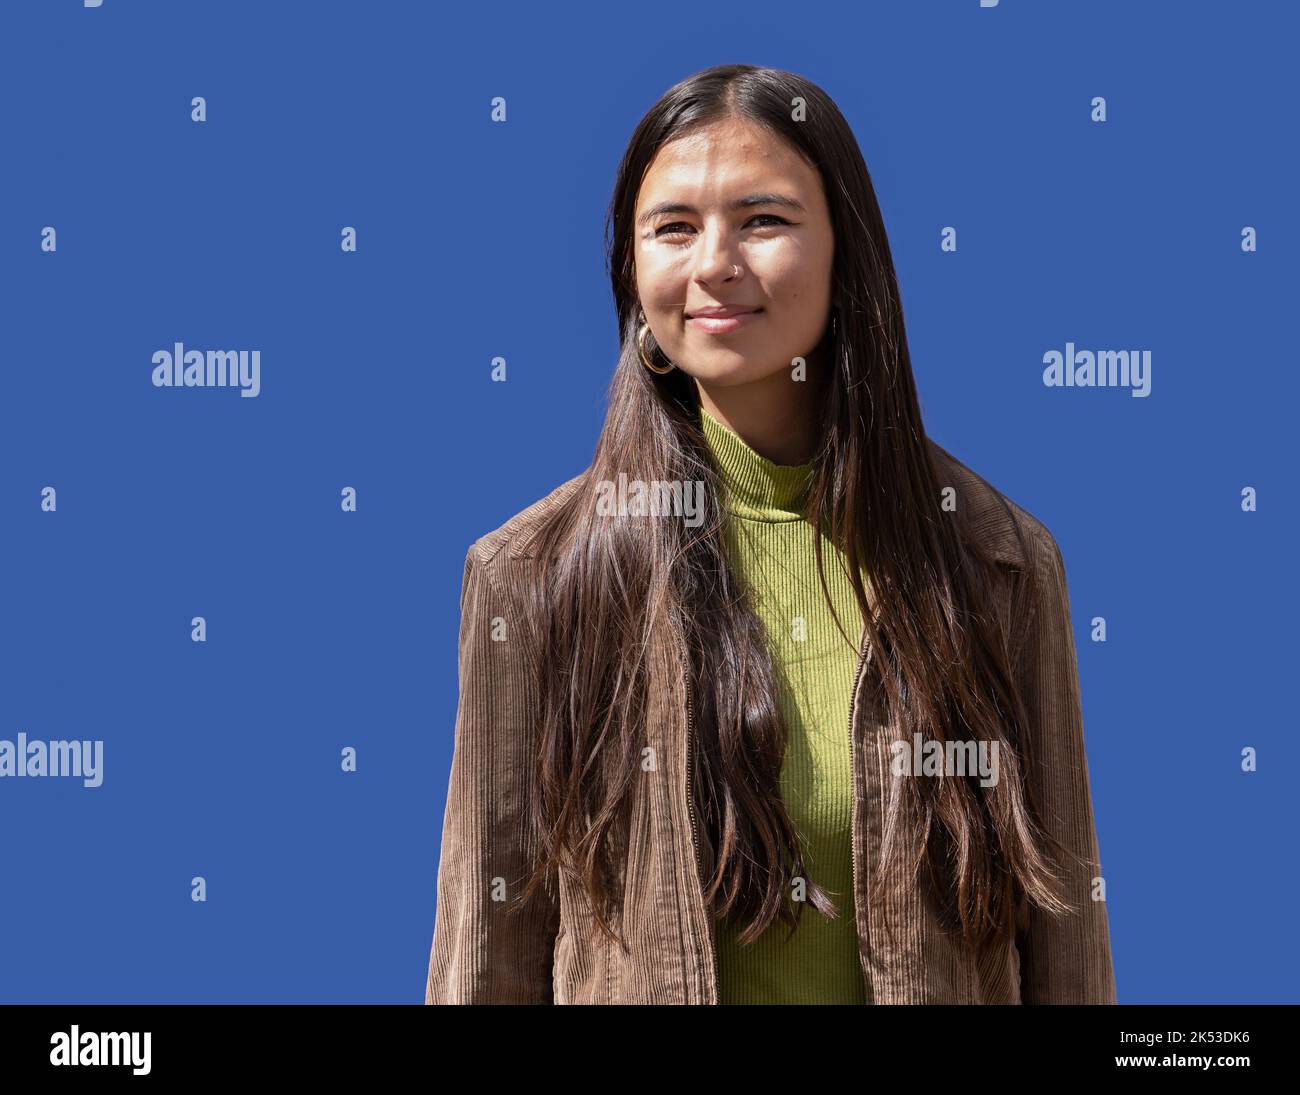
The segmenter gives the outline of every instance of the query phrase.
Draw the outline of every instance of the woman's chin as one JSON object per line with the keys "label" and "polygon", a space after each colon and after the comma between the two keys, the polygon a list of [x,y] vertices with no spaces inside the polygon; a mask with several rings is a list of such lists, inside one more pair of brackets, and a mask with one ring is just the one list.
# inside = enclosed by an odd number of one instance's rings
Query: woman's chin
{"label": "woman's chin", "polygon": [[776,372],[787,371],[783,365],[774,365],[769,361],[756,361],[752,358],[737,354],[713,353],[704,358],[695,358],[681,368],[699,382],[723,387],[738,386],[768,379]]}

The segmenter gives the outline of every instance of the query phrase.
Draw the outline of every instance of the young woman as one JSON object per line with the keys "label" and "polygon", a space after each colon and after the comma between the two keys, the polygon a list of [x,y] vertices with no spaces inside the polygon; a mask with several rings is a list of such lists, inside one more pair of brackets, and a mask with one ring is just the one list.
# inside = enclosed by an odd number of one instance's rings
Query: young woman
{"label": "young woman", "polygon": [[470,547],[464,566],[459,701],[425,1002],[648,1003],[1115,1002],[1115,988],[1084,747],[1074,644],[1062,556],[1049,530],[925,436],[910,363],[895,272],[872,183],[849,125],[823,90],[795,74],[734,64],[704,71],[671,88],[637,126],[621,164],[611,206],[610,266],[622,345],[592,466]]}

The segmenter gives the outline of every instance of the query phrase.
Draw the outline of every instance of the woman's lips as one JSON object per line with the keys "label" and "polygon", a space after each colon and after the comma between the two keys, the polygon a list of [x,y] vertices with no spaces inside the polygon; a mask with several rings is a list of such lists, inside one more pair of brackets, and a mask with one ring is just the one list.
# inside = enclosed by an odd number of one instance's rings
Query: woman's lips
{"label": "woman's lips", "polygon": [[722,316],[697,315],[686,319],[686,323],[706,333],[718,334],[731,332],[758,320],[762,314],[761,308],[751,312]]}

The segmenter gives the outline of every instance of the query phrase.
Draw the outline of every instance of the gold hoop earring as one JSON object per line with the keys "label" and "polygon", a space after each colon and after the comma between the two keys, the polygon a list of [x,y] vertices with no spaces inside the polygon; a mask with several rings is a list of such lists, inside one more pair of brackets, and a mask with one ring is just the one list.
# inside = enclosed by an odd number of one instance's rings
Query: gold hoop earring
{"label": "gold hoop earring", "polygon": [[644,366],[655,374],[664,375],[670,372],[676,367],[671,361],[666,367],[657,366],[650,361],[647,355],[645,342],[650,330],[648,323],[643,323],[637,335],[637,342],[640,358]]}

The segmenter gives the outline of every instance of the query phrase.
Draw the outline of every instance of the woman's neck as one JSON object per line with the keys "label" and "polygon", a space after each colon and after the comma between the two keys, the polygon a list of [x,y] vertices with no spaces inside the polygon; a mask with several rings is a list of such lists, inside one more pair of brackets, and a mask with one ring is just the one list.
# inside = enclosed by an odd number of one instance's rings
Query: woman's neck
{"label": "woman's neck", "polygon": [[816,435],[811,413],[811,384],[793,380],[788,370],[782,369],[763,380],[741,385],[719,386],[696,379],[701,405],[717,421],[732,431],[757,453],[774,464],[789,466],[805,464],[811,460],[815,449]]}

